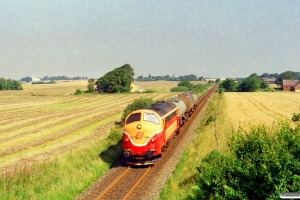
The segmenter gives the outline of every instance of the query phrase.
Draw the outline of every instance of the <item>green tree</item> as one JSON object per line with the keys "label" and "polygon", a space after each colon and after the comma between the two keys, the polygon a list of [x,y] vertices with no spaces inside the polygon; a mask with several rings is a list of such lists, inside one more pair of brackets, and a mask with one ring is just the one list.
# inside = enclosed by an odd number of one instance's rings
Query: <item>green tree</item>
{"label": "green tree", "polygon": [[296,77],[294,72],[290,71],[286,71],[282,73],[281,73],[279,77],[275,80],[275,83],[278,85],[282,85],[282,80],[290,80],[297,79],[297,77]]}
{"label": "green tree", "polygon": [[0,90],[7,90],[6,87],[7,89],[7,84],[5,79],[4,78],[0,78]]}
{"label": "green tree", "polygon": [[28,76],[29,77],[22,78],[21,81],[31,82],[32,80],[32,78]]}
{"label": "green tree", "polygon": [[260,77],[255,73],[252,73],[249,77],[253,77],[258,78]]}
{"label": "green tree", "polygon": [[233,79],[227,78],[223,81],[222,82],[221,84],[220,82],[220,87],[223,88],[224,88],[225,92],[232,92],[236,91],[237,85],[237,84]]}
{"label": "green tree", "polygon": [[165,75],[164,78],[166,80],[170,80],[172,78],[168,75]]}
{"label": "green tree", "polygon": [[120,69],[124,69],[126,72],[126,73],[130,78],[131,82],[135,81],[134,80],[133,78],[135,74],[134,69],[129,65],[131,64],[126,64],[122,66],[121,65]]}
{"label": "green tree", "polygon": [[260,86],[261,89],[265,89],[269,88],[269,85],[267,81],[261,81]]}
{"label": "green tree", "polygon": [[262,74],[260,77],[263,78],[269,78],[269,74],[267,73]]}
{"label": "green tree", "polygon": [[188,80],[183,80],[179,82],[178,85],[179,86],[184,86],[188,88],[189,90],[193,90],[192,89],[194,85],[195,84],[193,84]]}
{"label": "green tree", "polygon": [[288,122],[286,123],[280,123],[273,129],[262,126],[254,127],[248,132],[240,129],[239,131],[233,133],[229,138],[227,154],[214,151],[208,154],[202,161],[198,169],[199,173],[196,179],[196,185],[193,187],[194,191],[191,195],[191,199],[279,199],[279,193],[284,192],[289,192],[300,191],[300,125],[293,129],[291,128]]}
{"label": "green tree", "polygon": [[260,88],[260,80],[256,77],[249,77],[245,79],[239,84],[238,89],[239,91],[246,92],[253,92]]}
{"label": "green tree", "polygon": [[0,90],[21,90],[23,89],[20,82],[16,81],[17,80],[8,79],[0,78]]}
{"label": "green tree", "polygon": [[95,79],[93,78],[89,79],[88,80],[87,91],[85,92],[89,93],[92,93],[94,91]]}
{"label": "green tree", "polygon": [[96,82],[97,87],[104,92],[109,93],[111,93],[130,92],[130,86],[133,79],[134,72],[130,65],[126,64],[109,72],[102,77],[99,78]]}

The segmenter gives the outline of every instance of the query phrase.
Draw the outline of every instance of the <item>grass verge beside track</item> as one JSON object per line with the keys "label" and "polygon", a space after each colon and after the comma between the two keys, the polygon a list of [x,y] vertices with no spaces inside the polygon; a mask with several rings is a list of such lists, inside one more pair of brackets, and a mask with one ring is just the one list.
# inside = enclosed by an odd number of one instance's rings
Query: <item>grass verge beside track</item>
{"label": "grass verge beside track", "polygon": [[[172,177],[168,180],[163,189],[160,196],[160,199],[186,199],[189,193],[191,193],[194,182],[194,177],[198,172],[196,167],[199,166],[201,159],[205,157],[208,153],[217,148],[220,150],[224,149],[226,145],[226,141],[225,132],[230,128],[222,125],[226,124],[222,115],[222,111],[224,108],[224,102],[217,92],[210,101],[200,124],[197,130],[197,135],[193,141],[186,149],[178,165],[177,165]],[[218,148],[216,143],[215,132],[218,137]],[[215,122],[216,124],[217,134],[215,131]]]}

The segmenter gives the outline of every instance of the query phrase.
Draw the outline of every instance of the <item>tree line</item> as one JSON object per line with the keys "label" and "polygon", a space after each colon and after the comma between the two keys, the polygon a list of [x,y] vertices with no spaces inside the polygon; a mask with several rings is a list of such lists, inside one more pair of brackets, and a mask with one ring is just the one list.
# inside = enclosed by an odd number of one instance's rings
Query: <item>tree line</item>
{"label": "tree line", "polygon": [[191,75],[187,75],[176,77],[173,74],[172,78],[170,75],[160,76],[154,76],[150,75],[147,77],[141,76],[139,76],[134,80],[139,81],[154,81],[158,80],[173,81],[180,81],[184,80],[195,81],[201,81],[205,78],[203,76],[199,77],[193,74],[189,74]]}
{"label": "tree line", "polygon": [[[39,79],[42,81],[48,81],[63,80],[87,80],[88,78],[89,77],[85,77],[81,76],[83,77],[78,76],[74,77],[60,76],[53,76],[51,77],[47,76],[43,76],[45,77]],[[32,82],[32,77],[26,76],[28,77],[21,78],[20,81],[24,81],[28,83],[28,82]]]}
{"label": "tree line", "polygon": [[269,88],[269,85],[267,81],[263,81],[256,77],[248,77],[240,81],[236,81],[230,78],[227,78],[219,84],[219,92],[225,91],[226,92],[234,92],[238,91],[243,92],[253,92],[259,89],[265,89],[265,90]]}
{"label": "tree line", "polygon": [[208,84],[204,84],[198,83],[200,84],[194,84],[192,83],[188,80],[183,80],[179,82],[177,86],[170,89],[171,92],[184,92],[191,91],[196,94],[200,93],[205,90],[214,83],[212,81],[207,83]]}
{"label": "tree line", "polygon": [[[229,92],[233,92],[237,91],[242,92],[253,92],[259,90],[257,89],[261,89],[265,91],[270,91],[269,84],[266,78],[270,78],[270,77],[271,76],[266,73],[265,73],[260,76],[255,73],[254,73],[247,77],[238,81],[235,80],[230,78],[227,78],[219,84],[219,91],[222,92],[222,91]],[[300,80],[300,72],[297,72],[287,71],[278,75],[275,81],[275,84],[282,86],[282,80]],[[274,74],[272,74],[271,78],[273,78],[274,78]]]}
{"label": "tree line", "polygon": [[23,90],[22,85],[21,87],[21,83],[16,80],[8,79],[0,78],[0,90]]}
{"label": "tree line", "polygon": [[[114,69],[98,79],[99,80],[91,79],[88,80],[87,93],[90,93],[94,91],[94,84],[98,87],[95,89],[99,92],[109,93],[113,93],[130,92],[131,88],[131,84],[134,80],[134,78],[133,78],[135,74],[134,69],[129,65],[131,64],[126,64],[122,66]],[[184,79],[179,83],[177,87],[171,89],[171,92],[177,92],[192,91],[196,93],[200,93],[208,87],[208,85],[199,84],[193,85],[195,84],[191,83],[189,79],[193,80],[197,80],[197,77],[194,75],[186,75],[188,76],[183,76],[180,78]],[[81,91],[77,90],[74,94],[79,94],[84,93]]]}

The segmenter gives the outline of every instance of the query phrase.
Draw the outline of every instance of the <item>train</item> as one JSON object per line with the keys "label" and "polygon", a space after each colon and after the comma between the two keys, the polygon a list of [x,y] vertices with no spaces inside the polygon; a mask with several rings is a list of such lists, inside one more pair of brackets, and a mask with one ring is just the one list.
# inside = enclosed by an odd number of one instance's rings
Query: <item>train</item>
{"label": "train", "polygon": [[176,135],[180,133],[180,129],[186,122],[193,112],[197,107],[198,96],[190,91],[188,92],[181,93],[177,96],[173,97],[166,101],[159,102],[139,109],[132,112],[125,118],[123,131],[122,146],[123,150],[122,151],[124,162],[131,165],[153,165],[158,161],[162,154],[168,147],[171,141]]}

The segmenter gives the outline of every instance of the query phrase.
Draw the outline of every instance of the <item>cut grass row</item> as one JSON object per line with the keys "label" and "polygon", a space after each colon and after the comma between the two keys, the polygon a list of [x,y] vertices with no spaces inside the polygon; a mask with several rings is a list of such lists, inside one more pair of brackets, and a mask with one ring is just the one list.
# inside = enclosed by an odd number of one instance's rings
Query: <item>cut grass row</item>
{"label": "cut grass row", "polygon": [[[164,100],[176,94],[169,93],[150,93],[148,94],[127,94],[105,95],[64,96],[55,97],[55,101],[52,97],[48,102],[48,96],[44,96],[38,97],[32,96],[23,101],[24,106],[19,106],[19,103],[7,103],[7,105],[3,105],[0,109],[5,111],[0,121],[1,126],[0,140],[2,144],[0,148],[0,168],[8,170],[8,166],[16,165],[20,162],[31,162],[37,158],[45,158],[43,155],[52,154],[54,152],[62,153],[76,144],[84,145],[84,143],[92,140],[96,137],[105,136],[108,134],[107,130],[109,130],[106,124],[112,124],[121,118],[109,116],[120,116],[124,108],[136,98],[150,98]],[[14,96],[20,99],[24,97]],[[2,99],[8,97],[1,96]]]}
{"label": "cut grass row", "polygon": [[[84,126],[69,130],[64,134],[63,131],[57,133],[62,135],[51,135],[48,137],[44,137],[40,140],[36,139],[32,140],[33,141],[23,145],[10,146],[12,147],[1,152],[2,154],[0,160],[2,166],[8,165],[12,163],[18,163],[18,162],[22,163],[23,159],[26,162],[39,159],[36,159],[41,157],[45,158],[49,155],[58,156],[59,152],[61,153],[72,148],[77,148],[86,144],[75,145],[79,141],[85,139],[87,143],[90,137],[95,139],[92,135],[96,129],[102,126],[111,121],[116,120],[120,118],[120,114],[115,115],[100,121],[95,121]],[[107,135],[107,130],[104,130],[102,134],[98,134],[98,139],[103,139],[103,137]],[[59,151],[55,153],[56,149],[60,149]]]}
{"label": "cut grass row", "polygon": [[[95,143],[92,143],[82,148],[77,149],[65,154],[59,158],[34,164],[30,167],[23,167],[21,171],[11,177],[7,175],[8,177],[0,179],[0,199],[72,199],[91,184],[95,180],[108,170],[112,163],[115,163],[119,158],[120,160],[121,150],[120,145],[115,145],[121,138],[122,134],[119,134],[121,130],[116,129],[111,132],[113,136],[105,140],[99,140]],[[106,150],[113,145],[115,148],[110,148],[110,152]]]}

